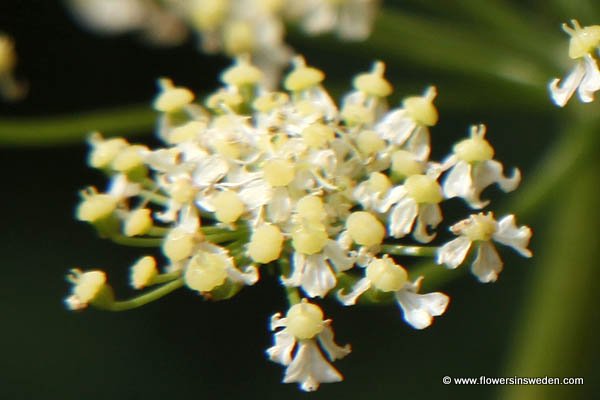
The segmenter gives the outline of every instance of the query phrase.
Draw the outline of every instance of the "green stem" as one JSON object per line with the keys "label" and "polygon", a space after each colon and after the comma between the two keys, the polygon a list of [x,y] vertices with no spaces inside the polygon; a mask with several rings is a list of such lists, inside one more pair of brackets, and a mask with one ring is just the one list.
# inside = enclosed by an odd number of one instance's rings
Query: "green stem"
{"label": "green stem", "polygon": [[[300,293],[296,287],[285,287],[286,294],[289,306],[299,303],[301,299]],[[280,258],[278,262],[280,267],[281,272],[281,276],[290,276],[291,272],[291,267],[288,256],[287,254],[282,254],[282,258]]]}
{"label": "green stem", "polygon": [[124,311],[137,308],[161,298],[183,286],[183,279],[177,279],[177,280],[170,282],[155,289],[132,299],[121,301],[115,301],[109,304],[98,307],[105,310],[112,311]]}
{"label": "green stem", "polygon": [[163,206],[167,206],[169,201],[169,198],[160,194],[156,193],[155,191],[141,190],[139,196],[143,199],[148,200],[156,204]]}
{"label": "green stem", "polygon": [[394,245],[389,244],[387,245],[382,245],[381,248],[382,252],[389,254],[396,255],[412,256],[433,257],[437,254],[438,247],[428,246],[416,246]]}
{"label": "green stem", "polygon": [[110,240],[118,244],[135,247],[161,247],[163,240],[162,238],[145,238],[129,237],[118,234],[116,234],[109,237]]}
{"label": "green stem", "polygon": [[153,226],[147,233],[147,235],[151,236],[162,237],[166,236],[171,230],[170,228],[161,227]]}
{"label": "green stem", "polygon": [[181,277],[182,273],[181,271],[176,271],[174,272],[166,273],[155,276],[152,280],[152,284],[159,284],[168,282],[172,281]]}
{"label": "green stem", "polygon": [[112,109],[71,114],[64,116],[40,117],[6,117],[0,118],[0,145],[17,147],[28,146],[50,146],[62,144],[82,143],[92,131],[99,131],[106,136],[124,135],[129,136],[145,134],[153,130],[156,117],[155,112],[145,103],[140,105],[122,106]]}
{"label": "green stem", "polygon": [[301,302],[301,297],[297,288],[295,287],[285,287],[288,303],[290,307]]}

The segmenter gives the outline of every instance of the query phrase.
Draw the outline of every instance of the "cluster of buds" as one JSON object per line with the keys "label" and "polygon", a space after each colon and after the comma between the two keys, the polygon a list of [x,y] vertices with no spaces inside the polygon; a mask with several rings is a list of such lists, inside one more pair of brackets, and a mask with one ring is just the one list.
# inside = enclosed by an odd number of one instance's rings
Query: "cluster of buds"
{"label": "cluster of buds", "polygon": [[[293,53],[285,43],[285,22],[298,23],[306,33],[312,35],[335,31],[344,40],[363,40],[369,35],[379,4],[379,0],[309,0],[305,1],[285,0],[80,0],[70,0],[71,7],[77,19],[94,30],[105,33],[140,32],[146,39],[159,44],[178,44],[184,39],[188,30],[197,35],[203,51],[210,53],[223,53],[232,57],[247,53],[252,55],[252,61],[266,73],[264,77],[278,76],[282,67],[288,64]],[[274,85],[276,80],[271,79],[270,84]]]}
{"label": "cluster of buds", "polygon": [[14,47],[14,42],[10,37],[4,34],[0,33],[0,97],[9,100],[18,100],[24,96],[26,92],[26,86],[15,79],[14,72],[17,62],[17,56]]}
{"label": "cluster of buds", "polygon": [[147,290],[142,296],[124,301],[116,301],[102,271],[75,271],[69,278],[75,284],[66,305],[75,310],[89,305],[114,311],[137,307],[183,286],[210,300],[229,299],[246,286],[256,284],[265,270],[277,275],[290,303],[284,318],[279,312],[270,319],[276,342],[266,351],[270,359],[286,367],[284,382],[296,382],[305,391],[316,390],[320,383],[341,381],[342,375],[329,363],[350,353],[350,346],[340,347],[334,343],[332,325],[316,302],[318,298],[331,298],[348,307],[366,302],[396,302],[405,321],[415,329],[424,329],[445,312],[450,298],[441,292],[419,293],[423,277],[398,261],[433,259],[443,268],[456,268],[473,257],[472,271],[482,283],[496,280],[503,264],[491,240],[504,244],[529,257],[530,228],[516,226],[513,214],[496,221],[491,212],[475,214],[451,226],[454,239],[439,246],[430,246],[444,217],[440,204],[449,198],[462,198],[470,208],[480,210],[489,204],[480,198],[483,190],[494,183],[505,192],[515,190],[521,177],[517,168],[507,178],[486,137],[484,125],[472,126],[469,137],[457,143],[449,156],[440,162],[430,161],[430,128],[438,123],[435,86],[427,88],[422,95],[406,97],[399,107],[390,109],[386,99],[394,90],[384,76],[385,64],[376,61],[370,71],[355,76],[352,90],[338,107],[322,85],[324,73],[297,57],[283,83],[283,91],[270,91],[261,86],[261,72],[243,56],[221,75],[224,86],[199,105],[192,91],[163,78],[153,106],[159,114],[158,133],[165,146],[157,149],[95,134],[91,139],[90,165],[105,172],[111,181],[107,192],[85,189],[76,217],[93,225],[102,236],[121,244],[159,249],[164,259],[159,272],[157,254],[144,254],[131,268],[131,286]]}
{"label": "cluster of buds", "polygon": [[570,37],[568,56],[572,59],[577,61],[575,67],[561,83],[560,79],[554,79],[549,86],[553,102],[561,107],[565,106],[576,90],[581,101],[587,103],[594,101],[594,93],[600,89],[600,71],[597,64],[600,53],[600,25],[595,25],[582,27],[577,20],[572,20],[572,28],[563,23],[563,29]]}

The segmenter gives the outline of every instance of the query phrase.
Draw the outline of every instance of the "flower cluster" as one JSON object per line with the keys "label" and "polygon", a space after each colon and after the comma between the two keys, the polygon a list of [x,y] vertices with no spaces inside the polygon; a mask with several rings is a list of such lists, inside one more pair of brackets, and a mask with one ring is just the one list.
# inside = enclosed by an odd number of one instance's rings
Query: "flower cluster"
{"label": "flower cluster", "polygon": [[70,4],[76,18],[92,29],[102,33],[140,32],[148,41],[160,44],[178,44],[186,37],[188,29],[197,35],[203,51],[210,53],[224,53],[233,57],[247,53],[252,54],[252,61],[266,73],[265,77],[278,76],[283,66],[288,65],[293,53],[285,43],[285,22],[298,23],[306,33],[312,35],[335,31],[344,40],[362,40],[369,36],[380,0],[309,0],[305,1],[285,0],[76,0],[70,0]]}
{"label": "flower cluster", "polygon": [[560,107],[564,107],[576,90],[580,99],[583,103],[588,103],[594,101],[594,93],[600,89],[600,72],[597,62],[600,55],[600,25],[595,25],[582,27],[577,20],[572,20],[572,28],[563,23],[563,30],[571,37],[569,45],[569,57],[577,62],[575,67],[562,82],[558,78],[549,83],[549,87],[553,101]]}
{"label": "flower cluster", "polygon": [[453,269],[464,263],[471,248],[476,252],[472,271],[483,282],[495,281],[503,265],[491,240],[513,247],[524,256],[532,256],[527,247],[532,232],[526,227],[516,227],[513,214],[496,221],[491,213],[472,215],[450,227],[456,238],[439,247],[414,244],[432,242],[443,219],[440,203],[449,198],[462,198],[472,209],[481,209],[489,203],[480,199],[482,191],[493,183],[506,192],[516,189],[521,177],[516,168],[510,177],[504,176],[502,164],[494,159],[494,149],[485,137],[485,126],[473,126],[469,137],[457,143],[443,162],[430,161],[430,128],[437,124],[436,89],[429,86],[422,95],[406,97],[399,107],[390,109],[386,99],[394,90],[384,76],[384,63],[376,62],[370,71],[355,76],[352,90],[338,107],[322,85],[324,73],[297,57],[283,83],[284,91],[269,91],[260,85],[262,72],[242,56],[221,75],[224,86],[200,104],[194,101],[194,93],[163,78],[153,107],[159,112],[159,135],[166,145],[157,149],[95,134],[91,138],[89,164],[110,176],[109,190],[85,189],[76,217],[93,225],[102,236],[121,244],[161,249],[164,260],[161,272],[154,254],[143,255],[131,268],[131,285],[136,289],[148,288],[144,296],[125,301],[116,301],[102,271],[75,271],[70,277],[74,289],[66,304],[74,310],[90,305],[109,310],[134,308],[184,286],[211,300],[224,300],[259,281],[261,270],[277,274],[291,305],[284,318],[279,312],[271,318],[271,330],[276,330],[274,345],[266,351],[270,359],[286,367],[284,382],[297,382],[304,391],[316,390],[320,383],[341,381],[342,375],[329,363],[350,353],[350,348],[334,344],[331,320],[325,320],[315,298],[332,297],[347,307],[364,302],[396,302],[406,322],[415,329],[424,329],[446,310],[450,298],[441,292],[419,293],[424,277],[392,256],[409,258],[429,257]]}
{"label": "flower cluster", "polygon": [[0,97],[10,100],[17,100],[25,96],[26,88],[24,84],[16,80],[13,73],[17,63],[17,56],[14,47],[14,42],[10,37],[4,34],[0,33]]}

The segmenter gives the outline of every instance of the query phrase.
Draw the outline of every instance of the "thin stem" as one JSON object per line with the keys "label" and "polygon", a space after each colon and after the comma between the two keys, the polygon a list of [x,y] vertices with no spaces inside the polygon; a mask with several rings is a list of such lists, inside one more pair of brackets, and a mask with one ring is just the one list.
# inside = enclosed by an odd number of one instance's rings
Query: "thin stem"
{"label": "thin stem", "polygon": [[147,235],[151,236],[162,237],[166,236],[171,230],[170,228],[153,226],[147,233]]}
{"label": "thin stem", "polygon": [[156,204],[164,206],[168,206],[169,198],[160,194],[159,194],[154,191],[145,190],[141,190],[140,193],[140,197],[146,200],[148,200]]}
{"label": "thin stem", "polygon": [[121,301],[115,301],[109,304],[101,306],[100,308],[110,311],[124,311],[137,308],[161,298],[183,286],[183,279],[177,279],[177,280],[170,282],[155,289],[132,299]]}
{"label": "thin stem", "polygon": [[161,247],[163,240],[162,238],[145,238],[129,237],[118,234],[116,234],[109,237],[110,240],[118,244],[135,247]]}
{"label": "thin stem", "polygon": [[182,273],[181,271],[176,271],[174,272],[166,273],[155,276],[152,280],[152,284],[159,284],[168,282],[172,281],[181,277]]}
{"label": "thin stem", "polygon": [[[299,291],[296,287],[285,287],[288,304],[291,306],[300,302],[301,298]],[[291,268],[289,260],[286,254],[282,254],[282,258],[280,258],[278,262],[280,267],[281,272],[281,276],[289,276],[291,273]]]}
{"label": "thin stem", "polygon": [[145,134],[153,130],[156,116],[154,111],[145,103],[140,105],[122,106],[117,108],[73,114],[63,116],[37,117],[0,118],[0,145],[17,147],[26,146],[51,146],[61,144],[79,143],[84,141],[92,131],[99,131],[106,136],[122,135],[131,136]]}
{"label": "thin stem", "polygon": [[417,246],[395,245],[387,244],[389,245],[382,245],[381,248],[382,252],[389,254],[395,255],[414,256],[429,257],[433,257],[437,254],[438,247],[428,246]]}
{"label": "thin stem", "polygon": [[298,289],[295,287],[286,287],[286,294],[288,302],[288,303],[290,307],[296,304],[300,303],[301,299]]}

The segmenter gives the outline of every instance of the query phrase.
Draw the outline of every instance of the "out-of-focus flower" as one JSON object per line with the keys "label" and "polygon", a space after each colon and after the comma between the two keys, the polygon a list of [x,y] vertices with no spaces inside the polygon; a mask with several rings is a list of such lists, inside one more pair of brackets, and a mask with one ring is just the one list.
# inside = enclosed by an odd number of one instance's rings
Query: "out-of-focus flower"
{"label": "out-of-focus flower", "polygon": [[368,37],[379,6],[379,0],[313,0],[302,2],[286,0],[75,0],[68,0],[76,20],[95,31],[105,34],[139,33],[148,41],[163,45],[178,44],[184,40],[189,30],[197,36],[202,50],[208,53],[223,53],[234,58],[244,54],[251,54],[252,62],[264,72],[263,78],[267,87],[275,87],[282,70],[291,60],[293,52],[285,42],[285,23],[299,21],[305,32],[312,35],[336,30],[341,38],[349,40],[362,40]]}
{"label": "out-of-focus flower", "polygon": [[569,58],[576,60],[575,68],[561,81],[557,78],[550,82],[549,87],[552,99],[554,103],[561,107],[565,106],[576,90],[580,99],[583,103],[588,103],[594,101],[594,93],[600,89],[600,71],[597,64],[600,48],[600,25],[595,25],[582,27],[577,20],[571,20],[573,27],[563,24],[563,30],[571,37],[569,45]]}
{"label": "out-of-focus flower", "polygon": [[25,96],[27,89],[26,85],[22,82],[17,81],[14,75],[14,70],[17,63],[17,57],[14,46],[13,40],[7,35],[0,33],[0,97],[10,101],[15,101],[20,99]]}

